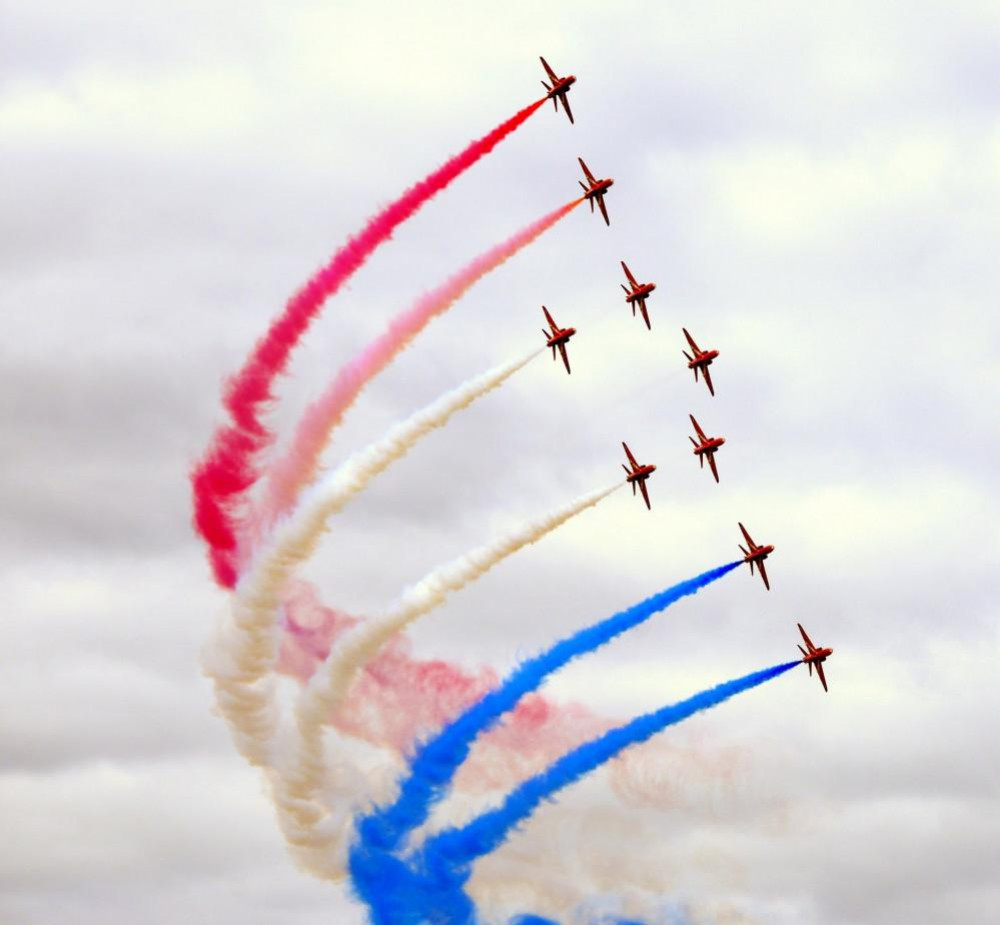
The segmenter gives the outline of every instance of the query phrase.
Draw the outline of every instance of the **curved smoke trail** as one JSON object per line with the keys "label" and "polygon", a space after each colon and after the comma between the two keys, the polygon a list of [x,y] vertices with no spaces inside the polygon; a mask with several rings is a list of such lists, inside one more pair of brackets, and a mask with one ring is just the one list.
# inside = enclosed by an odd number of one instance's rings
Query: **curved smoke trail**
{"label": "curved smoke trail", "polygon": [[432,319],[448,310],[478,281],[497,268],[575,209],[584,200],[578,199],[559,207],[480,255],[438,287],[419,298],[408,310],[397,315],[382,334],[340,370],[326,391],[307,409],[296,430],[288,452],[270,466],[267,473],[268,483],[257,517],[257,531],[262,532],[291,507],[303,486],[312,479],[330,434],[367,384],[393,360],[420,332]]}
{"label": "curved smoke trail", "polygon": [[[472,551],[433,571],[405,592],[386,613],[351,630],[332,651],[307,685],[296,706],[299,735],[296,768],[286,776],[283,795],[292,805],[315,804],[328,772],[322,741],[323,730],[331,721],[331,715],[345,700],[352,681],[389,640],[419,618],[444,603],[448,595],[475,581],[503,560],[526,546],[537,541],[578,514],[595,505],[626,483],[620,482],[581,497]],[[294,833],[295,839],[318,851],[323,850],[324,833],[318,832],[314,823],[309,823],[303,831]],[[331,842],[326,848],[329,855],[336,846]]]}
{"label": "curved smoke trail", "polygon": [[[401,756],[411,753],[414,742],[449,723],[501,682],[494,668],[485,666],[472,670],[438,658],[417,658],[408,635],[401,633],[388,642],[351,685],[347,698],[329,720],[333,730]],[[462,767],[463,787],[476,791],[507,788],[514,782],[536,772],[574,745],[615,725],[615,720],[597,715],[579,703],[556,700],[537,694],[525,696],[507,718],[483,738],[484,749]],[[366,619],[322,605],[312,584],[297,578],[283,595],[281,651],[274,670],[304,685],[347,633]]]}
{"label": "curved smoke trail", "polygon": [[354,236],[289,300],[282,314],[274,320],[237,373],[227,383],[223,400],[232,422],[217,429],[206,452],[191,472],[195,528],[207,543],[215,580],[224,588],[233,588],[237,583],[239,546],[245,496],[259,477],[255,457],[272,441],[272,435],[261,419],[262,410],[271,399],[273,382],[286,369],[291,353],[323,305],[390,235],[396,228],[522,124],[545,102],[544,98],[527,107],[447,161],[371,219],[358,235]]}
{"label": "curved smoke trail", "polygon": [[417,750],[410,763],[409,773],[402,783],[398,797],[392,805],[375,811],[357,824],[359,839],[367,849],[383,852],[397,851],[406,835],[426,820],[433,805],[445,795],[457,770],[466,759],[475,739],[493,726],[527,694],[533,692],[552,674],[577,657],[594,651],[623,633],[638,626],[678,601],[715,582],[743,563],[737,560],[681,582],[564,639],[516,668],[504,682],[478,701]]}
{"label": "curved smoke trail", "polygon": [[275,664],[278,648],[277,615],[284,590],[295,569],[313,553],[330,519],[393,462],[403,457],[422,437],[443,426],[455,414],[502,384],[545,349],[544,345],[490,370],[452,390],[391,429],[383,438],[355,454],[307,493],[295,511],[276,526],[266,546],[256,554],[233,594],[230,621],[223,625],[217,644],[208,651],[206,671],[214,682],[217,705],[231,727],[238,749],[253,765],[272,766],[277,720],[273,678],[268,675]]}
{"label": "curved smoke trail", "polygon": [[685,700],[638,717],[569,752],[543,772],[528,779],[510,792],[501,805],[479,816],[460,828],[448,828],[429,839],[409,863],[356,842],[350,854],[350,871],[356,891],[372,909],[374,920],[380,923],[434,922],[471,923],[476,909],[464,889],[475,860],[496,850],[516,826],[528,819],[542,803],[631,746],[642,743],[668,727],[779,676],[800,664],[798,660],[777,665],[721,684]]}

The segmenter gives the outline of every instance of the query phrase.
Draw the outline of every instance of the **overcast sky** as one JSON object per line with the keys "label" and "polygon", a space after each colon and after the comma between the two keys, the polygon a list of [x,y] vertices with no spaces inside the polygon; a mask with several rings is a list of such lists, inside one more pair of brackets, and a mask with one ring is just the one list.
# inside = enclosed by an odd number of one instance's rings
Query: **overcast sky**
{"label": "overcast sky", "polygon": [[[0,0],[0,410],[5,632],[0,667],[0,919],[20,925],[363,922],[363,911],[340,889],[299,874],[286,852],[259,777],[237,756],[200,672],[199,653],[224,605],[190,525],[187,471],[220,420],[219,389],[288,296],[373,210],[540,93],[538,54],[576,77],[573,126],[547,108],[403,227],[326,308],[281,386],[274,421],[286,434],[307,401],[388,318],[476,254],[576,194],[577,155],[617,183],[607,198],[611,228],[581,209],[480,285],[371,386],[335,440],[332,463],[442,391],[537,342],[542,303],[577,330],[571,379],[544,357],[418,447],[345,511],[306,573],[338,607],[370,614],[440,561],[620,473],[620,440],[660,468],[650,482],[652,513],[621,492],[486,577],[411,632],[418,653],[504,670],[523,654],[678,580],[735,557],[741,519],[759,542],[775,543],[769,594],[744,569],[556,679],[550,692],[622,719],[795,654],[796,620],[837,653],[828,663],[829,695],[800,670],[665,735],[689,758],[623,790],[606,773],[567,793],[487,864],[516,878],[519,840],[549,839],[553,878],[584,901],[604,858],[641,864],[649,894],[687,905],[704,921],[810,925],[993,924],[1000,901],[997,536],[1000,384],[1000,9],[995,2],[677,3],[12,3]],[[697,468],[687,441],[689,411],[728,441],[718,456],[721,485]],[[683,366],[681,325],[718,350],[714,400]],[[650,333],[628,313],[619,287],[623,257],[641,280],[656,280]],[[713,768],[736,753],[738,774],[716,781]]]}

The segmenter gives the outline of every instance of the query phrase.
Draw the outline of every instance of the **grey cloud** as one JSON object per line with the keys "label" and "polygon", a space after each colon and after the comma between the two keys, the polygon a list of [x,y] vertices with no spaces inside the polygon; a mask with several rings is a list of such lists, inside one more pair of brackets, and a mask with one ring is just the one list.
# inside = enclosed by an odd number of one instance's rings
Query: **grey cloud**
{"label": "grey cloud", "polygon": [[[19,834],[3,857],[4,914],[20,922],[214,921],[361,921],[355,903],[293,871],[259,781],[239,763],[197,671],[198,649],[223,605],[189,525],[187,471],[219,419],[218,388],[293,289],[379,205],[535,89],[536,53],[577,74],[575,127],[545,111],[402,229],[332,302],[295,358],[272,419],[286,435],[304,405],[392,314],[488,245],[575,193],[576,154],[615,178],[609,229],[581,209],[482,284],[372,385],[333,442],[333,463],[439,393],[533,342],[543,302],[579,330],[569,379],[545,357],[421,445],[346,510],[307,570],[330,602],[370,614],[426,571],[513,523],[617,477],[621,438],[658,465],[649,516],[624,491],[495,571],[412,631],[418,653],[497,667],[736,552],[738,518],[776,546],[770,594],[744,570],[554,680],[550,690],[622,717],[794,652],[795,619],[835,647],[829,698],[801,671],[691,725],[708,745],[744,743],[755,757],[728,821],[686,811],[650,813],[643,847],[667,886],[700,900],[726,898],[771,923],[889,925],[908,920],[994,920],[991,748],[996,609],[993,600],[996,435],[986,410],[996,405],[995,134],[987,49],[998,22],[989,6],[965,2],[923,19],[889,3],[805,16],[782,3],[699,12],[557,8],[539,25],[528,3],[493,25],[495,48],[479,52],[468,34],[491,20],[473,9],[426,36],[393,4],[376,11],[389,25],[375,42],[371,14],[350,6],[336,36],[318,7],[279,20],[255,6],[143,11],[106,3],[82,13],[59,4],[3,11],[16,39],[0,67],[4,175],[0,229],[5,338],[0,346],[5,574],[13,618],[6,640],[4,817]],[[639,825],[641,810],[622,806],[601,782],[569,793],[538,822],[538,836],[573,824]],[[204,125],[169,88],[208,81],[213,68],[234,79],[233,110]],[[688,411],[727,437],[719,487],[697,471],[686,440]],[[713,401],[680,365],[680,325],[722,351]],[[649,335],[629,315],[617,290],[620,258],[658,283]],[[41,86],[77,113],[68,125],[44,128],[9,113]],[[943,144],[945,168],[896,184],[901,140]],[[123,88],[111,103],[86,96],[93,73]],[[336,68],[353,53],[372,63],[347,80]],[[310,21],[331,63],[305,42]],[[802,176],[765,169],[771,156]]]}

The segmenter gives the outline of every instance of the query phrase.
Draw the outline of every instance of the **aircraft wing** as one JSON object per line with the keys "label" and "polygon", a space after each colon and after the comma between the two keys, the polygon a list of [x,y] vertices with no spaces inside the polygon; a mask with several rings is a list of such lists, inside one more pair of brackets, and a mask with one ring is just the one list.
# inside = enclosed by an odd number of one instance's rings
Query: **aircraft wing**
{"label": "aircraft wing", "polygon": [[609,217],[607,212],[603,194],[595,197],[597,199],[598,205],[606,223],[609,227],[610,223]]}
{"label": "aircraft wing", "polygon": [[651,510],[651,506],[650,501],[647,490],[645,479],[639,480],[639,487],[640,489],[647,508]]}
{"label": "aircraft wing", "polygon": [[557,333],[558,327],[551,316],[546,307],[544,305],[542,306],[544,315],[552,330],[553,335]]}
{"label": "aircraft wing", "polygon": [[815,663],[818,676],[824,688],[824,690],[828,692],[828,688],[827,683],[821,661]]}
{"label": "aircraft wing", "polygon": [[637,301],[638,302],[641,313],[646,325],[647,329],[651,331],[651,326],[645,302],[645,298]]}
{"label": "aircraft wing", "polygon": [[559,79],[552,69],[548,64],[544,58],[540,56],[540,60],[546,72],[551,80],[555,83]]}
{"label": "aircraft wing", "polygon": [[622,443],[625,452],[629,461],[633,468],[633,469],[638,468],[638,464],[633,455],[629,449],[626,443]]}
{"label": "aircraft wing", "polygon": [[750,546],[752,550],[757,548],[757,546],[752,539],[749,534],[745,527],[740,522],[739,525],[745,539]]}
{"label": "aircraft wing", "polygon": [[621,261],[621,265],[626,276],[633,289],[638,288],[638,284],[633,275],[630,271],[624,261]]}
{"label": "aircraft wing", "polygon": [[708,438],[707,437],[696,420],[690,413],[689,417],[696,432],[700,438],[702,442],[706,442]]}
{"label": "aircraft wing", "polygon": [[716,482],[719,483],[719,477],[714,456],[714,453],[707,454],[710,467]]}
{"label": "aircraft wing", "polygon": [[570,122],[573,124],[574,120],[568,99],[568,93],[564,92],[558,95],[557,100],[561,100],[563,107],[564,107]]}
{"label": "aircraft wing", "polygon": [[758,560],[757,564],[766,589],[768,590],[770,589],[769,582],[766,572],[763,560]]}
{"label": "aircraft wing", "polygon": [[582,157],[578,157],[578,160],[585,175],[585,176],[591,185],[596,184],[596,179],[591,172],[583,160]]}
{"label": "aircraft wing", "polygon": [[701,352],[697,345],[689,333],[685,328],[681,328],[691,348],[696,355]]}
{"label": "aircraft wing", "polygon": [[801,634],[810,652],[814,652],[816,648],[811,641],[801,624],[797,624]]}
{"label": "aircraft wing", "polygon": [[569,374],[571,373],[565,341],[558,344],[559,350],[563,360],[567,373]]}
{"label": "aircraft wing", "polygon": [[711,395],[714,396],[714,388],[712,383],[709,369],[707,365],[702,367],[702,369],[706,383],[709,389]]}

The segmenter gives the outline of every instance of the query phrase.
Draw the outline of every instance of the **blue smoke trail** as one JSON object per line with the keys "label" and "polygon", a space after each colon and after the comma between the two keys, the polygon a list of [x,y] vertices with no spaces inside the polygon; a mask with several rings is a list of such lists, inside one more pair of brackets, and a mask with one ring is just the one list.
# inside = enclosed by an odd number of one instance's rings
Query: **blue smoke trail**
{"label": "blue smoke trail", "polygon": [[537,689],[548,676],[582,654],[592,652],[626,631],[636,627],[682,598],[694,594],[742,564],[741,559],[681,582],[560,641],[515,669],[502,684],[487,694],[417,750],[410,764],[410,775],[403,781],[396,801],[388,807],[377,809],[356,823],[360,842],[367,849],[378,852],[397,852],[405,836],[426,820],[433,805],[443,797],[456,771],[465,760],[475,739],[496,724],[503,714],[514,708],[521,698]]}
{"label": "blue smoke trail", "polygon": [[349,868],[355,892],[369,907],[374,925],[469,925],[477,921],[475,905],[463,889],[476,859],[497,849],[513,829],[533,813],[540,803],[633,745],[642,743],[664,729],[792,669],[801,662],[796,660],[726,682],[681,702],[637,718],[598,737],[563,756],[544,771],[522,783],[509,794],[500,807],[483,814],[462,828],[446,829],[426,843],[416,857],[405,860],[361,842],[353,844],[349,856]]}
{"label": "blue smoke trail", "polygon": [[638,717],[580,746],[556,761],[547,769],[528,779],[511,791],[500,806],[477,817],[463,827],[446,829],[425,843],[417,859],[430,909],[453,907],[461,899],[471,902],[462,890],[475,860],[496,850],[514,828],[531,816],[542,801],[551,799],[556,793],[597,768],[630,746],[644,742],[664,729],[787,672],[801,663],[794,660],[726,682],[678,703]]}

